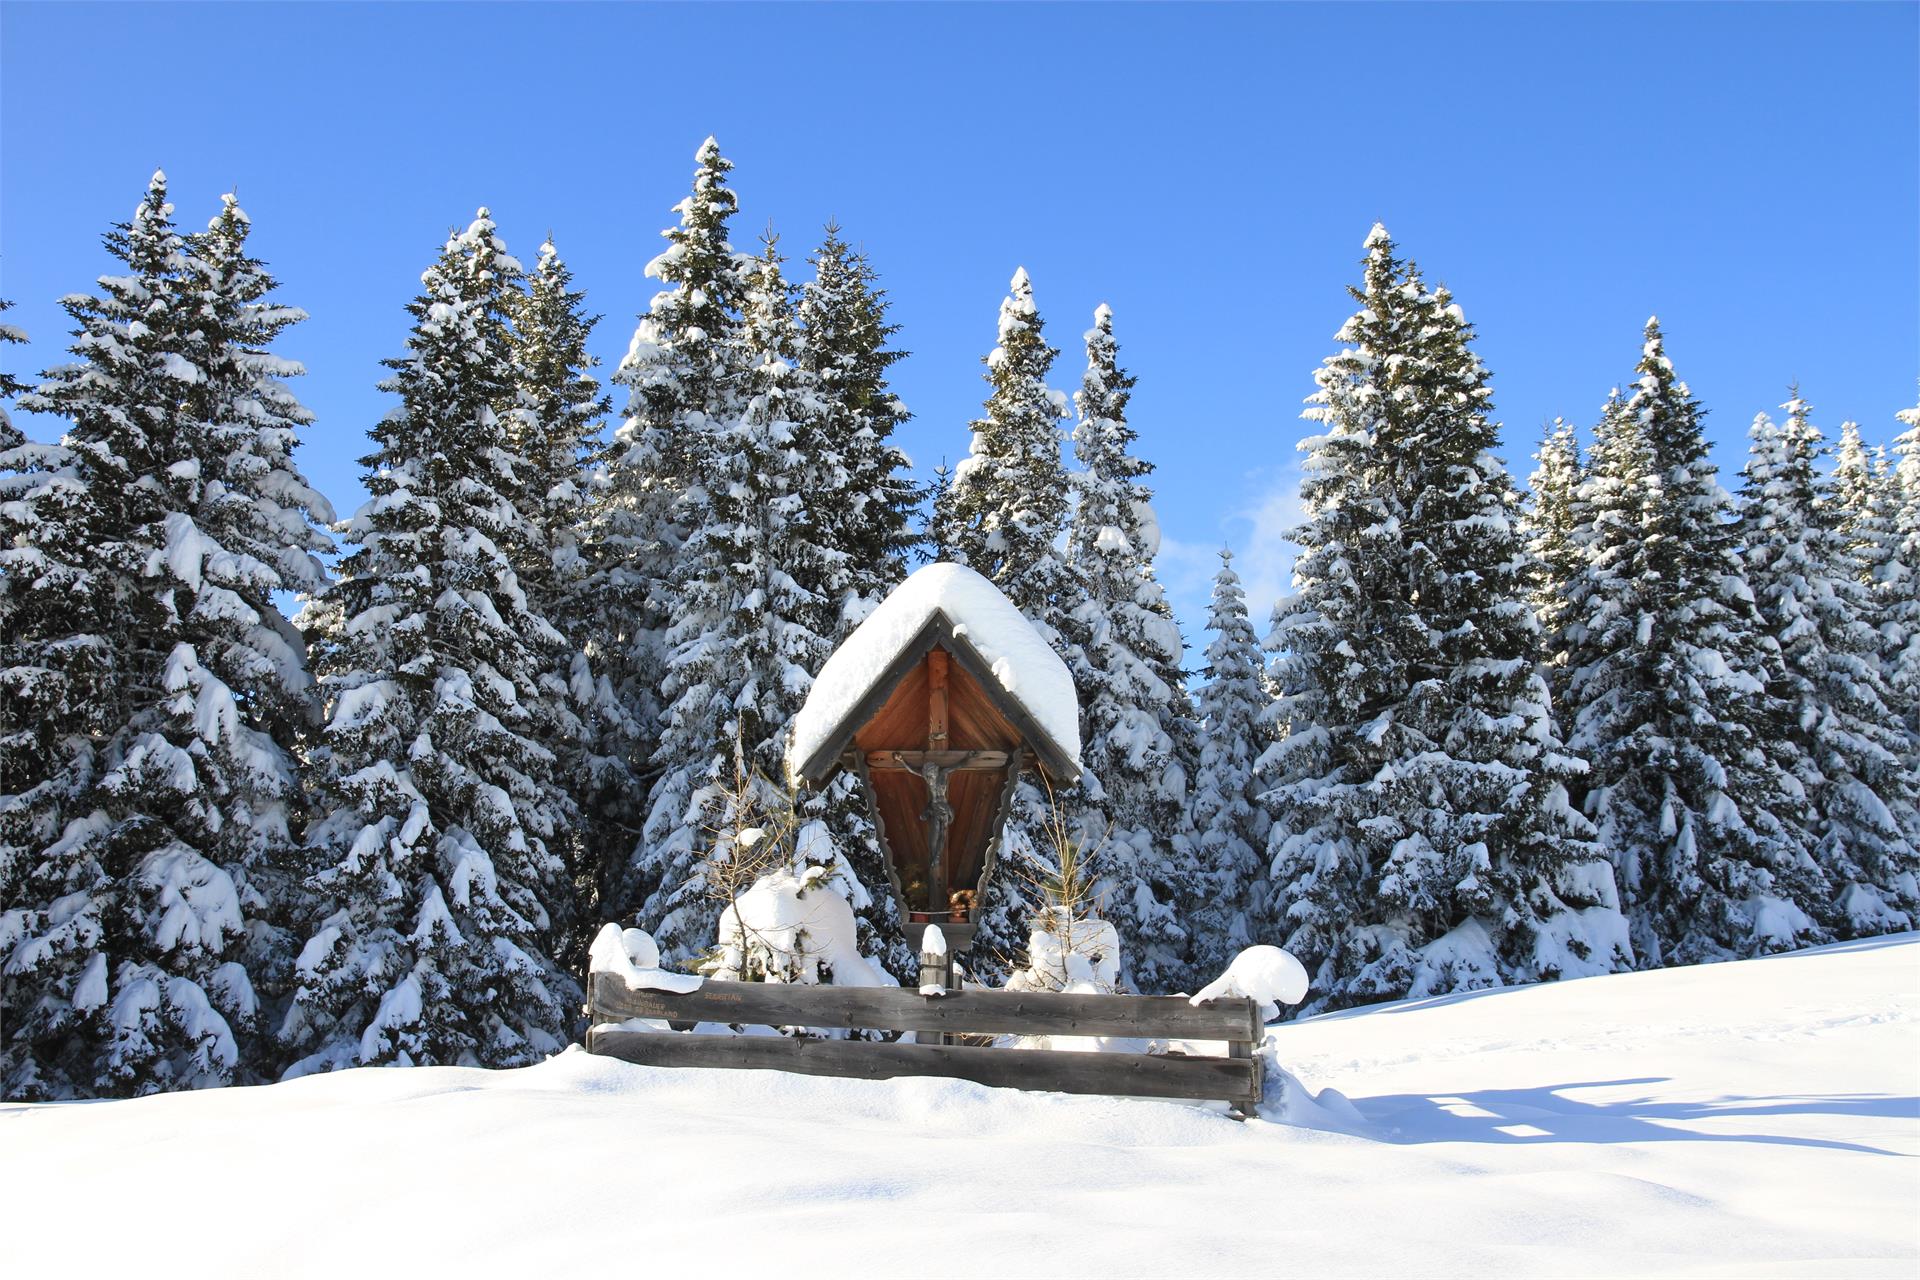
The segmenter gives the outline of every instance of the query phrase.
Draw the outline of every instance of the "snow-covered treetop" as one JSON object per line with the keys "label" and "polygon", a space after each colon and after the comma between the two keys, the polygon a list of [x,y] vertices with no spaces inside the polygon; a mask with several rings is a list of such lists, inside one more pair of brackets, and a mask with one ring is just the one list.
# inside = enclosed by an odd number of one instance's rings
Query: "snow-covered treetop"
{"label": "snow-covered treetop", "polygon": [[[24,443],[24,437],[12,424],[6,406],[6,401],[29,390],[29,384],[0,368],[0,454]],[[28,343],[28,337],[24,330],[0,320],[0,345]],[[0,314],[8,310],[14,305],[5,298],[0,298]]]}
{"label": "snow-covered treetop", "polygon": [[1893,492],[1896,511],[1896,533],[1900,539],[1899,558],[1911,564],[1920,542],[1920,406],[1899,410],[1895,417],[1906,429],[1897,435],[1893,443],[1894,467]]}
{"label": "snow-covered treetop", "polygon": [[985,359],[990,392],[983,416],[973,423],[968,456],[953,470],[952,483],[940,500],[941,545],[1000,585],[1030,617],[1051,628],[1057,607],[1072,592],[1070,571],[1055,547],[1069,514],[1069,485],[1060,461],[1060,422],[1068,413],[1066,396],[1047,385],[1046,376],[1059,352],[1048,345],[1027,272],[1017,271],[999,313],[998,342]]}
{"label": "snow-covered treetop", "polygon": [[1642,384],[1651,388],[1653,384],[1649,380],[1656,370],[1670,377],[1673,369],[1671,362],[1664,354],[1664,341],[1657,317],[1650,317],[1645,327],[1645,340],[1643,345]]}
{"label": "snow-covered treetop", "polygon": [[1392,246],[1392,240],[1389,232],[1382,222],[1376,221],[1373,225],[1362,246],[1370,250],[1382,246]]}
{"label": "snow-covered treetop", "polygon": [[1897,472],[1901,492],[1911,497],[1920,495],[1920,406],[1898,410],[1894,416],[1906,429],[1895,437],[1894,452],[1898,459]]}
{"label": "snow-covered treetop", "polygon": [[1011,335],[1031,329],[1033,317],[1037,314],[1031,281],[1025,268],[1019,266],[1011,280],[1008,295],[1002,302],[999,315],[998,336],[1003,344]]}
{"label": "snow-covered treetop", "polygon": [[844,730],[846,720],[934,617],[944,617],[954,634],[978,652],[1001,691],[1019,705],[1067,759],[1080,764],[1079,710],[1073,680],[1064,662],[998,587],[962,564],[942,562],[924,566],[888,595],[832,655],[820,671],[795,722],[787,754],[789,771],[795,774]]}

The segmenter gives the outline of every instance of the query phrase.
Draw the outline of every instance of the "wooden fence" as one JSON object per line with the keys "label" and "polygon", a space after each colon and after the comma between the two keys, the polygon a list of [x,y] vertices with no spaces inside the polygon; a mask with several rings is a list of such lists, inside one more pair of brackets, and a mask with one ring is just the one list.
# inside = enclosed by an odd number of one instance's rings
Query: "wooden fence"
{"label": "wooden fence", "polygon": [[[1258,1007],[1250,998],[1222,998],[1197,1007],[1179,996],[1153,997],[974,990],[924,994],[913,988],[863,988],[713,981],[685,994],[629,987],[617,974],[591,974],[589,1051],[651,1066],[774,1069],[804,1074],[872,1079],[912,1076],[951,1076],[990,1086],[1141,1097],[1223,1100],[1243,1118],[1259,1100],[1262,1078],[1256,1048],[1265,1034]],[[1096,1036],[1223,1043],[1225,1054],[1078,1052],[997,1048],[949,1042],[957,1036]],[[915,1032],[940,1042],[904,1043],[794,1036],[734,1036],[683,1031],[696,1023]],[[623,1030],[616,1024],[630,1018],[666,1020],[675,1030]]]}

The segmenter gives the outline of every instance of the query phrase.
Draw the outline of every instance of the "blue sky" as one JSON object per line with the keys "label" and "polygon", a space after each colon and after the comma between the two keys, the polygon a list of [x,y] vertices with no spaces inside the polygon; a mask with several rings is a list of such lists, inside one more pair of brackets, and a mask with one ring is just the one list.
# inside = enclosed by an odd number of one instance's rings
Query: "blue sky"
{"label": "blue sky", "polygon": [[[1827,429],[1855,417],[1871,440],[1888,440],[1920,370],[1920,6],[1905,4],[1171,6],[108,5],[0,4],[0,289],[35,342],[11,367],[36,370],[63,358],[59,299],[109,268],[98,235],[133,209],[154,166],[166,168],[182,225],[200,226],[235,186],[289,300],[313,313],[283,348],[310,368],[298,391],[318,416],[303,462],[343,511],[355,505],[366,430],[384,410],[378,361],[400,350],[407,300],[446,232],[484,202],[526,260],[550,230],[604,319],[595,346],[611,370],[654,286],[641,276],[709,132],[736,164],[738,248],[771,223],[798,259],[830,216],[867,249],[891,292],[906,349],[896,386],[916,415],[903,441],[922,468],[963,455],[999,300],[1016,265],[1028,267],[1060,358],[1054,384],[1078,386],[1082,334],[1097,303],[1113,304],[1144,455],[1156,464],[1167,576],[1190,639],[1200,631],[1215,547],[1230,543],[1262,608],[1285,581],[1301,401],[1343,318],[1364,234],[1378,218],[1477,323],[1513,468],[1524,479],[1542,422],[1559,413],[1590,424],[1610,386],[1629,376],[1646,316],[1661,315],[1677,367],[1701,398],[1730,488],[1753,413],[1776,406],[1796,378]],[[16,415],[32,435],[58,426]]]}

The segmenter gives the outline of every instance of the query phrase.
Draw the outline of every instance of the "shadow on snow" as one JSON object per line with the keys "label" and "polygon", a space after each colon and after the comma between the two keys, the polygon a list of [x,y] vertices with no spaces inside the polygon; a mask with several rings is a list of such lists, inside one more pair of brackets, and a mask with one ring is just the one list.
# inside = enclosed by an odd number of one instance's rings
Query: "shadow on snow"
{"label": "shadow on snow", "polygon": [[1771,1116],[1843,1116],[1920,1119],[1920,1097],[1883,1094],[1796,1095],[1761,1097],[1728,1096],[1698,1101],[1665,1101],[1644,1097],[1594,1103],[1566,1096],[1576,1090],[1663,1084],[1665,1077],[1642,1077],[1509,1089],[1493,1089],[1453,1094],[1396,1094],[1354,1098],[1353,1105],[1377,1130],[1377,1136],[1392,1143],[1469,1142],[1507,1144],[1672,1142],[1735,1142],[1832,1149],[1879,1155],[1905,1154],[1849,1141],[1761,1132],[1735,1133],[1695,1124]]}

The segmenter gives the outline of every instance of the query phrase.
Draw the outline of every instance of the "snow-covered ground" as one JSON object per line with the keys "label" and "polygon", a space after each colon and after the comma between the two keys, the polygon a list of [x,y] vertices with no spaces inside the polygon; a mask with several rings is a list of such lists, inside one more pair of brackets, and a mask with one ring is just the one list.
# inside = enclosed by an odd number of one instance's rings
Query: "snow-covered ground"
{"label": "snow-covered ground", "polygon": [[[829,1082],[772,1073],[649,1070],[572,1052],[525,1071],[365,1069],[274,1086],[103,1103],[0,1107],[0,1274],[255,1276],[875,1275],[1774,1275],[1914,1277],[1920,1257],[1920,940],[1909,936],[1775,958],[1404,1003],[1290,1025],[1272,1034],[1277,1057],[1314,1090],[1339,1089],[1358,1108],[1358,1134],[1259,1120],[1240,1125],[1196,1107],[1115,1099],[1025,1095],[950,1081]],[[1356,1119],[1331,1097],[1324,1108],[1275,1096],[1269,1114]]]}

